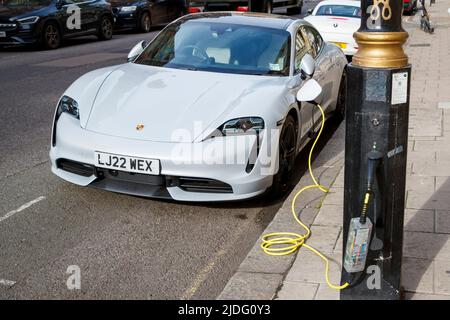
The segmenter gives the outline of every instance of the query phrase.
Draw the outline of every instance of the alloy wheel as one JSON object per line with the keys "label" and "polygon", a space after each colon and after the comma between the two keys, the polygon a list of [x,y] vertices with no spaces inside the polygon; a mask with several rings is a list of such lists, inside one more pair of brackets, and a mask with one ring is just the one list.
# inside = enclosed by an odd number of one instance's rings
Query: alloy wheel
{"label": "alloy wheel", "polygon": [[104,18],[101,25],[102,33],[104,39],[109,39],[112,37],[113,27],[110,19],[108,18]]}
{"label": "alloy wheel", "polygon": [[280,134],[279,143],[278,172],[273,177],[272,185],[269,191],[270,196],[274,198],[280,198],[286,195],[292,185],[293,178],[293,174],[295,170],[296,151],[297,143],[297,125],[292,115],[288,115],[285,120]]}
{"label": "alloy wheel", "polygon": [[54,25],[50,24],[46,26],[45,31],[45,44],[47,48],[51,49],[55,49],[59,47],[60,41],[60,37],[58,28]]}
{"label": "alloy wheel", "polygon": [[141,29],[144,33],[148,33],[150,31],[151,25],[151,21],[149,16],[148,13],[144,13],[144,14],[141,21]]}

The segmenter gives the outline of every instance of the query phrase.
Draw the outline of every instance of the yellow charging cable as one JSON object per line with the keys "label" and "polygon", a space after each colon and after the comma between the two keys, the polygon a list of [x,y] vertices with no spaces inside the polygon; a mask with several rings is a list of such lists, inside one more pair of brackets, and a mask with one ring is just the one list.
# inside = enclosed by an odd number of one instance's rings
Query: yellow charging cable
{"label": "yellow charging cable", "polygon": [[314,183],[313,185],[306,186],[296,193],[292,201],[291,209],[295,220],[306,230],[306,234],[302,234],[287,232],[278,232],[267,234],[262,237],[262,241],[261,248],[267,255],[278,256],[288,255],[294,252],[303,246],[317,255],[325,261],[325,270],[326,282],[331,289],[342,290],[349,286],[347,282],[340,286],[332,284],[329,279],[329,259],[316,249],[305,243],[311,234],[311,230],[298,217],[295,208],[295,204],[298,197],[305,191],[309,189],[318,189],[325,193],[329,193],[329,189],[319,184],[313,173],[311,164],[313,151],[322,133],[325,122],[325,114],[321,106],[317,104],[322,116],[322,123],[318,134],[310,150],[308,161],[309,173]]}

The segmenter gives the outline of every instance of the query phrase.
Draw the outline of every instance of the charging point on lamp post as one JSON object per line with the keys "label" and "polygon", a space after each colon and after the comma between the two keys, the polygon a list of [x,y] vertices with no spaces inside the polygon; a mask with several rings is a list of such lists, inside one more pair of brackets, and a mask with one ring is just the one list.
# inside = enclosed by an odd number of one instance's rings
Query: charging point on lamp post
{"label": "charging point on lamp post", "polygon": [[[362,15],[360,28],[354,36],[360,48],[347,68],[346,144],[345,161],[344,224],[344,247],[342,277],[341,283],[349,282],[350,286],[341,292],[341,299],[399,299],[401,292],[400,279],[402,255],[405,194],[406,165],[411,67],[402,47],[408,36],[401,26],[402,8],[402,0],[361,0]],[[379,287],[370,285],[372,274],[366,270],[371,266],[376,266],[379,271]]]}

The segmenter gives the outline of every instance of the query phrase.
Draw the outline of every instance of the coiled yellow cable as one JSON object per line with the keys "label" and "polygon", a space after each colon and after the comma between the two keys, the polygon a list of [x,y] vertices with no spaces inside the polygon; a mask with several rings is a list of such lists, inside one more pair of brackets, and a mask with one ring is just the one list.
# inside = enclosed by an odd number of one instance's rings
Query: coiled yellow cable
{"label": "coiled yellow cable", "polygon": [[287,232],[278,232],[267,234],[262,237],[262,242],[261,247],[264,252],[269,255],[276,256],[288,255],[294,252],[303,246],[317,255],[325,261],[325,270],[326,282],[331,289],[342,290],[349,286],[347,282],[340,286],[332,284],[329,279],[329,259],[324,255],[314,248],[305,243],[311,234],[311,230],[298,217],[295,208],[295,204],[298,197],[305,191],[309,189],[318,189],[325,193],[329,193],[329,189],[319,184],[313,173],[311,164],[313,151],[322,133],[325,122],[325,114],[322,107],[317,104],[322,116],[322,121],[320,130],[311,148],[308,159],[308,163],[309,173],[314,183],[313,185],[306,186],[296,193],[292,201],[291,209],[295,220],[306,230],[306,234],[302,234]]}

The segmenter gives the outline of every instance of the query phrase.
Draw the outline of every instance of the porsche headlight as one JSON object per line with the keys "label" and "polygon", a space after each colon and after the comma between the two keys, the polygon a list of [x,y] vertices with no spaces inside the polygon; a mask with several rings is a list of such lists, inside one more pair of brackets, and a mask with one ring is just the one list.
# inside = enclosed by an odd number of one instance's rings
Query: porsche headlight
{"label": "porsche headlight", "polygon": [[60,117],[62,113],[67,113],[77,119],[79,119],[79,112],[78,103],[73,99],[67,96],[63,96],[60,100],[58,104],[57,110],[55,116],[53,127],[52,138],[52,146],[55,147],[56,145],[56,136],[57,124]]}
{"label": "porsche headlight", "polygon": [[264,120],[259,117],[246,117],[244,118],[240,118],[231,120],[222,125],[220,129],[224,136],[237,135],[250,134],[254,134],[265,128],[264,127]]}
{"label": "porsche headlight", "polygon": [[121,7],[120,11],[123,12],[132,12],[136,11],[137,7],[138,6],[124,6],[126,7]]}
{"label": "porsche headlight", "polygon": [[56,115],[58,119],[63,112],[67,113],[76,118],[79,119],[79,112],[78,103],[73,99],[67,96],[63,96],[60,101],[58,105],[57,115]]}
{"label": "porsche headlight", "polygon": [[22,19],[17,19],[17,23],[18,22],[23,25],[33,24],[37,22],[39,19],[39,17],[37,16],[30,16],[32,17],[20,18]]}

